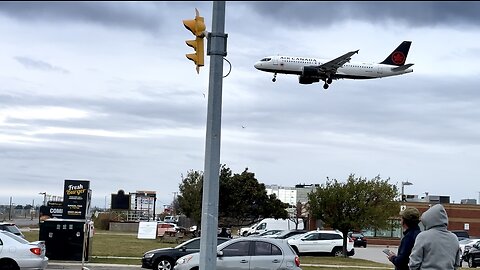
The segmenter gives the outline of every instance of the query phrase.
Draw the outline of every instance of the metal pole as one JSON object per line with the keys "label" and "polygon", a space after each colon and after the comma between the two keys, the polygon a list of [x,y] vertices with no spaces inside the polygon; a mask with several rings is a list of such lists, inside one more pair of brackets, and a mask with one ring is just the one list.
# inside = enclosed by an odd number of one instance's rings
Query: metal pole
{"label": "metal pole", "polygon": [[13,220],[11,219],[12,209],[12,197],[10,197],[10,201],[9,214],[9,220]]}
{"label": "metal pole", "polygon": [[225,1],[213,1],[212,24],[212,32],[208,41],[212,48],[207,48],[211,55],[210,60],[209,87],[207,118],[205,160],[202,205],[201,228],[200,257],[199,270],[216,270],[217,250],[218,207],[219,193],[220,148],[222,95],[223,69],[223,58],[226,54],[226,36],[224,32],[225,20]]}
{"label": "metal pole", "polygon": [[402,182],[401,185],[401,200],[402,202],[405,201],[404,198],[404,182]]}

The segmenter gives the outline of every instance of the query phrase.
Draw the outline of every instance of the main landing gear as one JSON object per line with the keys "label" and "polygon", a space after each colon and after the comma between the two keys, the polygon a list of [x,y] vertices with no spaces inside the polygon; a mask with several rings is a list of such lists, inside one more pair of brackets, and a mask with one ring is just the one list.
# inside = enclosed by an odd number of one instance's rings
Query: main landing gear
{"label": "main landing gear", "polygon": [[324,80],[325,84],[323,86],[324,89],[328,89],[329,87],[329,83],[330,85],[333,81],[331,77],[327,78],[329,79]]}
{"label": "main landing gear", "polygon": [[276,79],[277,73],[274,73],[274,78],[273,76],[272,82],[276,82]]}

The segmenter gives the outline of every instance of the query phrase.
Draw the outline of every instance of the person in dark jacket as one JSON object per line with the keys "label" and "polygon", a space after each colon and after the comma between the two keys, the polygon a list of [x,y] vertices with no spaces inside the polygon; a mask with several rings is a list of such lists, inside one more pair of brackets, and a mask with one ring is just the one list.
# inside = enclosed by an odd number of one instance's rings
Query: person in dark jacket
{"label": "person in dark jacket", "polygon": [[420,218],[420,213],[418,209],[410,207],[401,212],[401,220],[402,226],[404,230],[402,239],[396,255],[394,254],[389,255],[388,258],[395,266],[395,270],[408,270],[409,257],[411,253],[417,236],[421,231],[419,226]]}

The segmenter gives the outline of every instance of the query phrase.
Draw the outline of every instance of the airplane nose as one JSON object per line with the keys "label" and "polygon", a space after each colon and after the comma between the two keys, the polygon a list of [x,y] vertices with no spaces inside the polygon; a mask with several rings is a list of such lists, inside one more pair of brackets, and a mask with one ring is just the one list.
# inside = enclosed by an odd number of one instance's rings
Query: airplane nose
{"label": "airplane nose", "polygon": [[256,62],[254,65],[255,68],[258,69],[261,67],[261,62]]}

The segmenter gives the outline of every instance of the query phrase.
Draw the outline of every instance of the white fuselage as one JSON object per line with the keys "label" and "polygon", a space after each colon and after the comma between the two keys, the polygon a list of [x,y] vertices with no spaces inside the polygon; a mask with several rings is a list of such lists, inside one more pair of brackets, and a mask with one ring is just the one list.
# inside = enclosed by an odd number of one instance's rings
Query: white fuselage
{"label": "white fuselage", "polygon": [[[301,75],[305,66],[319,66],[329,61],[329,60],[322,59],[298,57],[282,56],[270,56],[272,57],[267,57],[255,63],[254,67],[262,71],[274,73],[292,74]],[[413,72],[412,68],[397,71],[391,70],[397,66],[381,64],[349,62],[338,68],[334,78],[335,79],[368,79],[392,76]],[[269,61],[265,61],[265,59],[270,59]]]}

